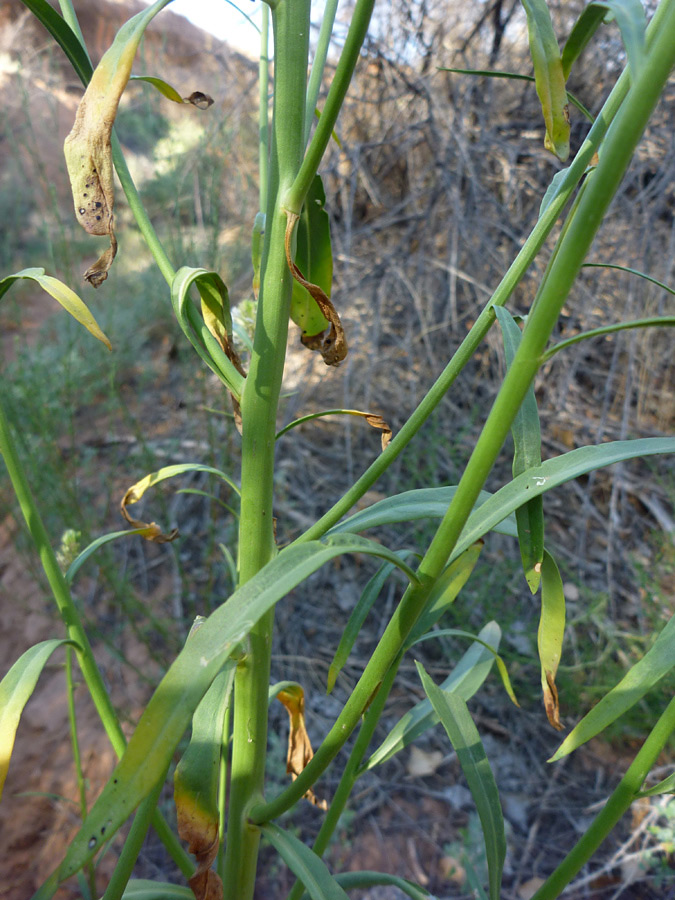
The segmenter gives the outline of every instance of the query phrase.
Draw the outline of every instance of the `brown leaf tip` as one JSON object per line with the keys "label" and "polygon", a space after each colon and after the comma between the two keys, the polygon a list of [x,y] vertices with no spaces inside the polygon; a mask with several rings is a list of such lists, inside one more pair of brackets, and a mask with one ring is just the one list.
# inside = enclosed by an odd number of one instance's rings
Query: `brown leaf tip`
{"label": "brown leaf tip", "polygon": [[214,102],[213,98],[209,95],[199,91],[195,91],[188,97],[184,98],[187,102],[200,109],[208,109]]}

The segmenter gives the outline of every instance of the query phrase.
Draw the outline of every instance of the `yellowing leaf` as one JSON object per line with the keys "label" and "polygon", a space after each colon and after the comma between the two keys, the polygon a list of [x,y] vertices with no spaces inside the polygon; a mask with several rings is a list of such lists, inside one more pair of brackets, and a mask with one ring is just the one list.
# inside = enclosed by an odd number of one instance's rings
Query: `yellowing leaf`
{"label": "yellowing leaf", "polygon": [[124,24],[96,68],[78,108],[74,125],[64,144],[64,149],[77,219],[88,234],[110,237],[110,246],[84,274],[84,279],[97,288],[106,278],[117,251],[113,220],[114,195],[112,154],[110,138],[120,99],[130,77],[133,60],[144,31],[150,21],[171,0],[158,0],[151,7],[139,13]]}
{"label": "yellowing leaf", "polygon": [[[289,736],[287,758],[287,771],[291,776],[294,781],[313,757],[313,752],[308,734],[305,727],[304,704],[304,691],[299,684],[288,683],[278,692],[277,697],[287,710],[289,715]],[[313,804],[324,810],[328,808],[327,802],[323,800],[318,800],[311,787],[304,796]]]}
{"label": "yellowing leaf", "polygon": [[162,79],[155,76],[139,75],[131,75],[129,80],[146,82],[153,86],[165,97],[173,102],[180,104],[189,104],[201,109],[207,109],[214,103],[213,98],[209,95],[198,91],[194,92],[188,97],[183,98],[175,88]]}
{"label": "yellowing leaf", "polygon": [[31,279],[38,283],[42,288],[61,304],[66,311],[71,315],[110,350],[113,350],[109,340],[100,328],[94,317],[84,302],[66,285],[52,276],[45,275],[44,268],[27,268],[0,280],[0,298],[7,291],[13,282],[19,279]]}

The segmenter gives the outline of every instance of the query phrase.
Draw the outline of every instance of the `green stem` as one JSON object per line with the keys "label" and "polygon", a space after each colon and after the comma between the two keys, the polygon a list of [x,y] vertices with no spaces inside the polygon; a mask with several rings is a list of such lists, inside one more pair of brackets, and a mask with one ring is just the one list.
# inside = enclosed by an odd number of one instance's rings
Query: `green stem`
{"label": "green stem", "polygon": [[[33,496],[8,423],[3,400],[0,394],[0,453],[4,459],[14,491],[30,535],[36,548],[44,571],[69,638],[78,645],[78,662],[96,709],[108,737],[118,758],[125,752],[126,740],[107,692],[87,635],[65,579],[61,571]],[[189,876],[194,870],[194,864],[157,810],[153,819],[154,827],[174,860],[183,872]]]}
{"label": "green stem", "polygon": [[643,784],[647,775],[663,749],[669,737],[675,729],[675,697],[668,705],[651,732],[623,778],[608,800],[605,806],[596,817],[572,850],[533,896],[531,900],[553,900],[559,896],[572,879],[589,860],[629,808]]}
{"label": "green stem", "polygon": [[[379,688],[401,645],[425,605],[431,586],[442,571],[509,431],[513,420],[541,362],[541,356],[573,282],[670,72],[675,51],[671,37],[675,30],[675,0],[667,0],[654,37],[648,62],[612,122],[599,165],[587,183],[579,205],[575,205],[573,221],[568,222],[531,311],[521,343],[458,486],[452,502],[418,569],[419,584],[408,588],[348,701],[314,757],[292,785],[273,801],[256,806],[251,812],[251,819],[259,823],[280,815],[298,800],[328,766],[348,737]],[[302,540],[318,536],[316,526],[303,536]]]}
{"label": "green stem", "polygon": [[269,7],[263,3],[259,67],[259,209],[263,212],[267,207],[268,196],[269,142],[269,106],[268,102],[269,82]]}
{"label": "green stem", "polygon": [[[80,815],[83,823],[86,817],[87,811],[86,784],[82,768],[80,747],[77,726],[77,717],[74,697],[73,648],[69,644],[66,648],[66,675],[68,715],[74,766],[75,768],[80,806]],[[96,889],[95,870],[92,862],[87,865],[88,878],[91,895],[95,897]]]}
{"label": "green stem", "polygon": [[347,36],[323,110],[299,171],[292,185],[283,196],[284,205],[287,210],[299,215],[308,192],[329,142],[350,83],[368,28],[375,0],[357,0]]}
{"label": "green stem", "polygon": [[[258,572],[275,554],[273,515],[274,453],[277,409],[285,358],[292,280],[285,253],[286,214],[279,201],[297,174],[302,159],[310,10],[310,0],[281,0],[273,11],[275,59],[275,81],[272,146],[263,269],[253,350],[241,402],[243,427],[239,548],[239,572],[242,585]],[[235,675],[232,754],[224,884],[227,900],[247,900],[253,896],[260,831],[248,822],[248,808],[262,797],[267,746],[267,707],[273,615],[271,611],[258,622],[249,635],[247,652]]]}
{"label": "green stem", "polygon": [[307,143],[315,113],[329,47],[331,42],[334,23],[338,5],[338,0],[327,0],[323,11],[321,25],[307,90],[307,99],[305,115],[305,125],[304,142]]}

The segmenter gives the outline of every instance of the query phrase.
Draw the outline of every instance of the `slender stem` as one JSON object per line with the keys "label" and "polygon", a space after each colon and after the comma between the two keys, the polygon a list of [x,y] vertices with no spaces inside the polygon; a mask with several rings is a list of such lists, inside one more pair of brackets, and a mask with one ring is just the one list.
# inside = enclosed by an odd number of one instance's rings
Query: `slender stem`
{"label": "slender stem", "polygon": [[262,822],[279,815],[295,803],[327,767],[345,742],[380,686],[402,643],[424,607],[431,586],[442,570],[461,532],[508,433],[515,416],[540,364],[542,353],[575,278],[662,90],[673,63],[675,46],[670,38],[675,31],[675,0],[665,0],[661,28],[655,31],[648,62],[613,120],[599,165],[588,182],[549,267],[530,314],[520,347],[508,372],[447,512],[418,569],[419,584],[408,588],[363,673],[341,713],[312,760],[291,786],[273,801],[255,807],[251,812],[252,821]]}
{"label": "slender stem", "polygon": [[[274,556],[273,490],[276,419],[286,347],[292,280],[285,256],[286,213],[278,200],[294,180],[302,160],[310,6],[309,0],[281,0],[273,11],[275,61],[273,133],[262,279],[251,362],[242,397],[241,409],[243,422],[240,525],[239,532],[239,573],[243,585]],[[235,675],[232,755],[224,884],[227,900],[247,900],[253,896],[260,831],[248,822],[248,807],[262,798],[267,742],[267,704],[273,612],[267,613],[250,632],[247,652]]]}
{"label": "slender stem", "polygon": [[262,21],[259,66],[259,208],[262,212],[267,208],[268,192],[269,148],[269,104],[268,100],[269,84],[269,7],[263,3],[262,12]]}
{"label": "slender stem", "polygon": [[300,215],[304,201],[329,142],[350,83],[367,32],[375,2],[375,0],[357,0],[347,36],[323,110],[299,171],[290,189],[285,192],[283,201],[286,209]]}
{"label": "slender stem", "polygon": [[[38,554],[68,636],[78,645],[78,663],[103,726],[117,756],[121,758],[126,746],[126,740],[107,692],[87,635],[65,579],[61,571],[33,496],[7,420],[3,399],[0,394],[0,453],[4,459],[16,497]],[[154,827],[174,860],[183,872],[189,876],[194,870],[194,864],[157,810],[152,820]]]}
{"label": "slender stem", "polygon": [[533,896],[531,900],[552,900],[559,897],[565,887],[592,856],[629,808],[645,779],[675,728],[675,698],[673,698],[657,722],[623,778],[608,800],[605,806],[596,817],[572,850]]}
{"label": "slender stem", "polygon": [[229,753],[229,742],[231,706],[229,703],[224,715],[219,772],[218,797],[219,821],[219,827],[218,831],[219,843],[216,865],[216,870],[223,881],[225,877],[225,843],[227,792],[227,773]]}
{"label": "slender stem", "polygon": [[[83,822],[86,818],[87,810],[86,784],[82,767],[80,746],[77,727],[77,719],[74,695],[73,648],[69,644],[66,648],[66,675],[68,715],[74,766],[76,774],[80,806],[80,815]],[[90,891],[93,897],[96,892],[95,870],[91,860],[87,866]]]}
{"label": "slender stem", "polygon": [[306,144],[308,140],[315,114],[320,89],[333,30],[334,22],[338,5],[338,0],[327,0],[324,7],[318,40],[310,75],[307,91],[307,99],[305,117],[305,130],[304,139]]}

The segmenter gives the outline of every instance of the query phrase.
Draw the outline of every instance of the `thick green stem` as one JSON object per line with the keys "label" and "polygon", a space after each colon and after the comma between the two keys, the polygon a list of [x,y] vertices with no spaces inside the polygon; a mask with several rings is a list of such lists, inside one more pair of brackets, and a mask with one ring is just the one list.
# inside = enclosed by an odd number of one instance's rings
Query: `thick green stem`
{"label": "thick green stem", "polygon": [[261,211],[267,209],[268,193],[269,143],[269,104],[268,100],[269,82],[269,7],[263,3],[259,67],[259,207]]}
{"label": "thick green stem", "polygon": [[516,414],[541,362],[541,357],[563,304],[668,77],[675,55],[672,35],[675,31],[675,0],[666,0],[660,28],[655,30],[646,69],[635,82],[610,127],[600,163],[589,180],[550,264],[527,323],[521,344],[497,397],[446,515],[442,521],[418,569],[419,584],[408,588],[355,688],[337,720],[312,760],[292,785],[273,801],[256,807],[251,814],[254,821],[261,822],[279,815],[295,803],[328,766],[346,740],[381,684],[401,645],[425,605],[431,586],[446,564],[507,435]]}
{"label": "thick green stem", "polygon": [[[310,5],[309,0],[281,0],[273,11],[275,58],[275,83],[272,150],[263,270],[253,350],[241,404],[243,426],[239,558],[240,583],[245,583],[271,559],[275,552],[273,514],[273,486],[276,419],[286,347],[292,280],[285,256],[286,214],[279,201],[294,179],[301,164],[304,141],[304,120]],[[253,896],[260,831],[248,822],[248,808],[262,798],[267,742],[267,701],[273,616],[271,612],[259,621],[249,635],[247,652],[235,675],[232,756],[224,887],[227,900],[247,900]]]}
{"label": "thick green stem", "polygon": [[675,698],[673,698],[651,732],[623,778],[608,800],[605,806],[597,816],[573,849],[533,896],[531,900],[553,900],[559,896],[572,879],[589,860],[629,808],[643,784],[647,775],[663,749],[668,739],[675,729]]}

